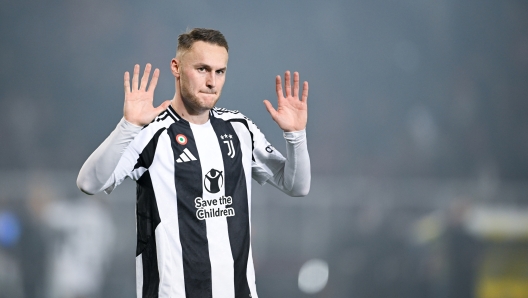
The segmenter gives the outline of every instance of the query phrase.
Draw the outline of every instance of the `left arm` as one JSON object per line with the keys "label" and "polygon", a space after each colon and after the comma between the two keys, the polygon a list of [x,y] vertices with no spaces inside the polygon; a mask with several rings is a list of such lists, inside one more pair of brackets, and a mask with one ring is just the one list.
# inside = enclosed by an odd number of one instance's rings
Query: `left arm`
{"label": "left arm", "polygon": [[283,93],[280,75],[276,77],[276,89],[278,101],[278,107],[276,111],[268,100],[263,101],[272,118],[284,132],[284,137],[286,141],[286,157],[280,170],[267,181],[284,192],[292,196],[304,196],[308,194],[311,180],[310,161],[307,148],[306,134],[307,114],[308,82],[303,82],[303,89],[301,99],[299,99],[299,74],[295,72],[293,78],[293,93],[290,81],[290,72],[286,70],[285,77],[285,96]]}
{"label": "left arm", "polygon": [[310,189],[311,178],[310,165],[310,161],[307,148],[306,135],[305,129],[301,131],[293,132],[284,132],[284,137],[286,141],[286,159],[282,168],[274,175],[270,178],[267,182],[273,185],[288,195],[298,197],[307,195]]}

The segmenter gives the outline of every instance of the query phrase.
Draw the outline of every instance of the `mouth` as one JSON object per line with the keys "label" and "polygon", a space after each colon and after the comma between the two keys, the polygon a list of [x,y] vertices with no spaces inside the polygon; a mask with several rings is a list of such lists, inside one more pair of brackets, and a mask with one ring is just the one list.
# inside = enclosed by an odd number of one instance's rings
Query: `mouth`
{"label": "mouth", "polygon": [[214,90],[201,90],[200,93],[215,95],[216,93],[216,91]]}

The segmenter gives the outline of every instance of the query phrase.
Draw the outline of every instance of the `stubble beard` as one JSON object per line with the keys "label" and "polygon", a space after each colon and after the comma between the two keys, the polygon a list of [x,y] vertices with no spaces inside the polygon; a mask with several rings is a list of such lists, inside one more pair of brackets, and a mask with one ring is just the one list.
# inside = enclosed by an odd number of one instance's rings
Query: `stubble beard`
{"label": "stubble beard", "polygon": [[182,101],[188,113],[197,115],[210,110],[214,107],[219,99],[219,93],[215,100],[210,103],[205,102],[197,96],[191,92],[188,88],[185,87],[185,84],[180,84],[180,88],[181,92],[180,91]]}

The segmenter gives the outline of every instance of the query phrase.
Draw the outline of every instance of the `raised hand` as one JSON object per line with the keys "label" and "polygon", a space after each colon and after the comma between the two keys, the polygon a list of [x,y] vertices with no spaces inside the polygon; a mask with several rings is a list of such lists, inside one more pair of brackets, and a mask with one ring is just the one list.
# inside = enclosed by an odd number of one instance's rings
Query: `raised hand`
{"label": "raised hand", "polygon": [[264,100],[264,103],[273,120],[277,123],[282,130],[287,132],[292,131],[298,131],[306,128],[307,117],[308,81],[303,83],[302,97],[299,100],[299,76],[298,72],[294,72],[293,85],[293,94],[291,89],[290,72],[286,70],[285,75],[285,96],[283,93],[280,75],[276,77],[276,89],[278,101],[278,107],[276,111],[268,100]]}
{"label": "raised hand", "polygon": [[159,78],[159,69],[155,69],[148,87],[147,87],[151,69],[151,64],[147,64],[140,82],[139,81],[139,77],[140,65],[135,64],[132,80],[132,87],[130,87],[130,79],[129,72],[125,72],[124,77],[124,91],[125,95],[124,110],[124,119],[131,123],[139,126],[143,126],[150,123],[153,119],[170,105],[169,99],[156,108],[153,105],[154,92]]}

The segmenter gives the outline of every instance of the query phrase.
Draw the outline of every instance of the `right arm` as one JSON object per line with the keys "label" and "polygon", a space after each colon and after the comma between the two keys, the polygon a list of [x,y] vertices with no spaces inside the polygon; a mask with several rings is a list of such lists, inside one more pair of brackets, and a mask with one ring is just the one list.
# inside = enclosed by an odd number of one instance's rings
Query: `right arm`
{"label": "right arm", "polygon": [[115,129],[110,135],[90,156],[81,168],[77,180],[77,186],[84,192],[88,194],[94,194],[103,190],[115,183],[114,171],[124,151],[128,145],[140,131],[143,126],[149,123],[160,113],[170,105],[170,101],[166,101],[157,108],[153,108],[153,97],[159,75],[159,69],[155,70],[148,89],[147,86],[151,68],[151,64],[147,64],[141,80],[141,84],[139,84],[139,65],[135,65],[132,81],[132,88],[130,88],[130,82],[129,73],[125,71],[124,80],[124,90],[125,94],[124,111],[124,116]]}
{"label": "right arm", "polygon": [[124,151],[128,145],[142,128],[131,123],[122,118],[115,129],[105,140],[89,157],[83,165],[79,173],[77,180],[77,185],[80,190],[87,194],[93,195],[105,189],[116,181],[113,173]]}

